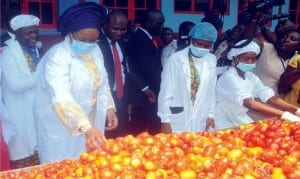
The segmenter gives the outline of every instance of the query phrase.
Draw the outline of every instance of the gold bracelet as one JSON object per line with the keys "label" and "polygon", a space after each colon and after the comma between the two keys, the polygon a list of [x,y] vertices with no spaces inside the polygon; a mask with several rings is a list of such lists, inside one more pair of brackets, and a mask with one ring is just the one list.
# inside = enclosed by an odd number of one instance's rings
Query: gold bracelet
{"label": "gold bracelet", "polygon": [[84,133],[82,134],[86,134],[86,132],[93,126],[90,124],[86,124],[88,125],[80,126],[79,128],[79,132]]}

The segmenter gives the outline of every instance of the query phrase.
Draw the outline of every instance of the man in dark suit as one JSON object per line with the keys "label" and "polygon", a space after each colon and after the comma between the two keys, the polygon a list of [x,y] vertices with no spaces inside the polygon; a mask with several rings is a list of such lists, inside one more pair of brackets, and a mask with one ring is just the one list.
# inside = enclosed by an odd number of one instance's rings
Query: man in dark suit
{"label": "man in dark suit", "polygon": [[124,41],[123,43],[122,38],[126,31],[128,20],[126,15],[121,11],[111,11],[108,15],[105,23],[101,32],[98,43],[102,52],[104,59],[104,65],[106,69],[108,75],[109,83],[111,91],[116,107],[117,116],[119,120],[117,129],[113,131],[105,131],[106,138],[113,138],[117,137],[124,136],[128,133],[129,124],[128,109],[128,75],[127,56],[125,52]]}
{"label": "man in dark suit", "polygon": [[130,132],[135,135],[145,131],[149,132],[151,134],[157,134],[160,130],[160,120],[157,115],[157,97],[160,87],[161,78],[160,77],[162,68],[160,59],[161,57],[160,51],[157,46],[157,42],[153,41],[151,38],[159,36],[162,30],[164,22],[164,17],[161,11],[153,9],[146,10],[140,19],[141,25],[130,38],[127,44],[127,51],[129,58],[128,58],[130,66],[135,73],[129,76],[132,83],[131,90],[131,94],[130,98],[132,106],[130,126]]}

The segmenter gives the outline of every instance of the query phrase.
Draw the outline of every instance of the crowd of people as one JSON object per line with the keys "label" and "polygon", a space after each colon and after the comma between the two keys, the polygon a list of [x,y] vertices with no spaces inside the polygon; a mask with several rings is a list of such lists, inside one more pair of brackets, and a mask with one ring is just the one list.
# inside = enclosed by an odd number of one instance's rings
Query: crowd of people
{"label": "crowd of people", "polygon": [[221,34],[220,27],[206,19],[195,23],[186,20],[180,24],[177,35],[172,28],[164,27],[165,18],[161,11],[154,9],[146,10],[142,15],[140,25],[131,31],[128,30],[132,23],[123,12],[118,10],[108,11],[105,7],[93,2],[77,3],[67,9],[58,19],[57,30],[63,36],[63,40],[44,52],[37,45],[39,33],[39,18],[33,15],[21,14],[11,18],[9,37],[4,43],[0,53],[0,90],[0,114],[1,170],[14,169],[79,157],[80,153],[97,149],[109,139],[130,135],[137,135],[145,131],[151,134],[190,131],[218,130],[273,117],[295,121],[300,121],[300,32],[292,22],[286,19],[280,20],[274,33],[266,27],[267,23],[257,23],[258,18],[246,23],[238,24],[228,31]]}

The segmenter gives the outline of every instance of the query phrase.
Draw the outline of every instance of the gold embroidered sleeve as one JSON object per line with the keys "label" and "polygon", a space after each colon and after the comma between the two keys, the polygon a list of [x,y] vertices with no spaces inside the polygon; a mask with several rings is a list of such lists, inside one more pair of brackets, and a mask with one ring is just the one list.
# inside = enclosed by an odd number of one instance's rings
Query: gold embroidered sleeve
{"label": "gold embroidered sleeve", "polygon": [[85,113],[81,107],[77,104],[73,102],[63,101],[64,102],[59,102],[54,105],[55,110],[60,119],[66,127],[69,132],[73,135],[80,135],[84,133],[79,129],[91,126],[91,124],[87,117],[86,117]]}

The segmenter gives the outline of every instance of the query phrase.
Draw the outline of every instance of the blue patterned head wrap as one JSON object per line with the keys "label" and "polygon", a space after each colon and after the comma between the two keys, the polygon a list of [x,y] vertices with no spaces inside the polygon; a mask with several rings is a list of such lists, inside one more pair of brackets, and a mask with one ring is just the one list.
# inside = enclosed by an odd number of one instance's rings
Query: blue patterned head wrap
{"label": "blue patterned head wrap", "polygon": [[78,31],[82,29],[89,28],[95,28],[100,30],[104,22],[107,15],[107,10],[105,7],[98,4],[94,2],[87,2],[83,3],[78,3],[72,6],[65,11],[63,13],[60,17],[59,16],[57,30],[63,34],[63,35],[67,35],[69,33]]}

